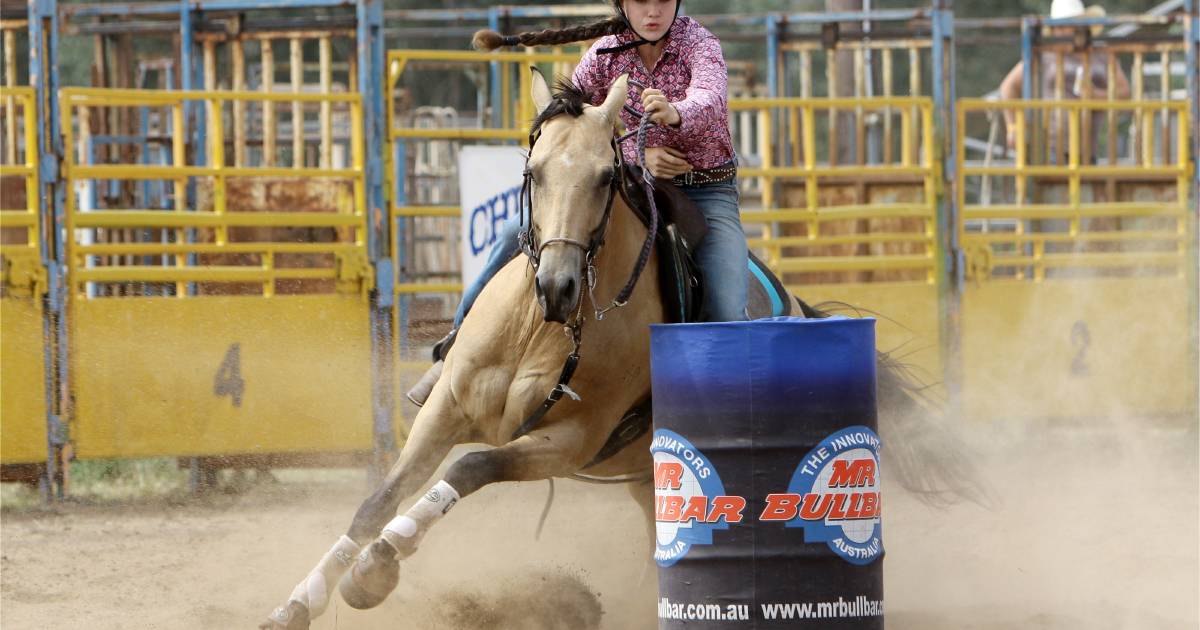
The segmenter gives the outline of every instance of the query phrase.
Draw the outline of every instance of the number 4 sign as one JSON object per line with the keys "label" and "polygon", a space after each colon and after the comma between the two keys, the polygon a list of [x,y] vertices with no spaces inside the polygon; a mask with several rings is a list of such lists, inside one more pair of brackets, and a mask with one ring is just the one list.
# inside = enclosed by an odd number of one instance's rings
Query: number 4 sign
{"label": "number 4 sign", "polygon": [[240,407],[245,386],[240,370],[240,343],[233,343],[227,351],[214,379],[214,393],[217,397],[230,396],[235,407]]}

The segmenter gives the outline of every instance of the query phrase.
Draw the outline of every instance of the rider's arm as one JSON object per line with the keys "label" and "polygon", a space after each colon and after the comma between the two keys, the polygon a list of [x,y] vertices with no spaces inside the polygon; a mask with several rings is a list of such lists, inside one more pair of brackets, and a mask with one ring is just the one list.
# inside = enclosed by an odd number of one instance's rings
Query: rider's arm
{"label": "rider's arm", "polygon": [[728,118],[727,93],[727,70],[719,41],[713,37],[707,37],[697,42],[689,53],[687,61],[691,74],[691,80],[686,92],[685,98],[672,104],[679,113],[681,121],[678,127],[679,133],[686,138],[700,141],[704,138],[689,138],[717,125],[725,125]]}
{"label": "rider's arm", "polygon": [[[1002,81],[998,89],[1000,98],[1004,100],[1016,100],[1021,98],[1022,86],[1024,71],[1023,62],[1018,62],[1010,71]],[[1005,121],[1009,147],[1015,147],[1017,139],[1015,133],[1015,111],[1008,108],[1003,108],[1002,113]]]}

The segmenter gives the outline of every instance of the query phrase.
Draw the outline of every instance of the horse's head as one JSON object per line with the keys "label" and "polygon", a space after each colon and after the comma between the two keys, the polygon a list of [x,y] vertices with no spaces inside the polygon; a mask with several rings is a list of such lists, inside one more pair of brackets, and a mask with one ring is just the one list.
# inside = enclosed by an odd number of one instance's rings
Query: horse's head
{"label": "horse's head", "polygon": [[560,84],[557,94],[552,94],[543,76],[534,69],[532,92],[538,114],[534,124],[535,142],[531,149],[527,165],[531,198],[532,243],[538,259],[535,292],[546,321],[565,322],[579,306],[590,256],[594,256],[601,243],[612,204],[617,177],[618,151],[614,141],[614,128],[628,93],[627,77],[623,75],[612,85],[603,104],[595,106],[588,105],[584,94],[572,86]]}

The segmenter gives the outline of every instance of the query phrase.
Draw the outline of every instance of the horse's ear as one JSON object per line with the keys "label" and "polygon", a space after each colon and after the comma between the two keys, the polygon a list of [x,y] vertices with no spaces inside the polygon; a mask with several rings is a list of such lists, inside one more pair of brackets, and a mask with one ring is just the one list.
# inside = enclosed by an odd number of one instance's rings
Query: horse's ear
{"label": "horse's ear", "polygon": [[620,113],[626,101],[628,94],[628,74],[623,74],[615,80],[609,90],[604,102],[600,107],[607,117],[615,124],[619,123],[620,117]]}
{"label": "horse's ear", "polygon": [[537,114],[541,114],[550,103],[553,98],[549,87],[544,77],[538,68],[531,66],[530,69],[532,76],[532,97],[536,110]]}

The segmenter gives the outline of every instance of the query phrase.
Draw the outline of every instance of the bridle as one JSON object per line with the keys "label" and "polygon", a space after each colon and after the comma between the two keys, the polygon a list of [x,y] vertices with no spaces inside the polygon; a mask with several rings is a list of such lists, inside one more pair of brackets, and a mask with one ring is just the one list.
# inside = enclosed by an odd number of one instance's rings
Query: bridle
{"label": "bridle", "polygon": [[[518,237],[521,250],[529,259],[535,271],[540,264],[540,254],[550,244],[559,243],[580,248],[584,254],[584,266],[582,270],[597,321],[602,320],[606,312],[626,305],[642,272],[647,264],[657,234],[658,216],[654,198],[653,177],[645,166],[646,132],[650,125],[650,116],[625,105],[625,109],[641,117],[638,129],[619,137],[614,135],[610,143],[614,153],[614,170],[601,223],[594,229],[587,244],[567,237],[553,237],[540,242],[533,223],[532,176],[527,162],[539,134],[537,130],[531,132],[522,188],[520,196],[520,217],[522,228]],[[595,299],[596,272],[593,261],[603,245],[615,197],[623,181],[625,172],[619,143],[635,134],[637,138],[639,160],[642,164],[643,184],[648,200],[650,218],[647,236],[634,269],[627,283],[608,306],[600,308]],[[572,341],[573,347],[564,364],[557,383],[540,406],[531,413],[513,433],[513,440],[531,431],[564,394],[579,402],[582,398],[569,387],[569,383],[579,362],[583,321],[583,294],[578,297],[579,306],[573,321],[564,326],[564,331]]]}
{"label": "bridle", "polygon": [[[643,118],[638,130],[620,136],[614,135],[610,142],[610,146],[614,153],[613,172],[607,193],[604,212],[599,225],[592,231],[587,244],[568,237],[554,237],[540,241],[533,220],[533,206],[532,193],[533,179],[528,162],[541,131],[536,129],[530,133],[522,186],[519,198],[521,229],[518,235],[519,248],[528,258],[535,272],[539,267],[541,253],[549,245],[559,243],[579,248],[584,253],[584,265],[581,271],[586,283],[596,319],[601,321],[607,312],[626,305],[646,264],[657,233],[657,211],[651,212],[651,223],[637,263],[628,281],[611,303],[602,309],[596,301],[594,291],[596,280],[595,258],[604,244],[615,198],[623,183],[625,168],[619,143],[637,133],[640,159],[644,164],[645,132],[649,125],[649,117],[625,105],[626,109]],[[646,191],[653,209],[653,180],[648,169],[643,169]],[[582,312],[583,298],[579,295],[579,311]],[[575,325],[581,325],[581,320],[577,312]]]}
{"label": "bridle", "polygon": [[621,182],[621,171],[623,163],[615,137],[611,145],[615,154],[612,176],[609,186],[604,214],[599,224],[592,232],[587,244],[568,237],[555,237],[539,242],[537,232],[532,219],[533,206],[532,199],[533,178],[528,162],[534,144],[539,136],[538,132],[531,132],[529,139],[530,148],[523,174],[523,182],[519,199],[519,209],[522,228],[518,237],[521,250],[530,260],[531,264],[535,270],[539,267],[542,250],[550,244],[561,243],[576,247],[582,250],[589,265],[603,244],[616,193]]}

